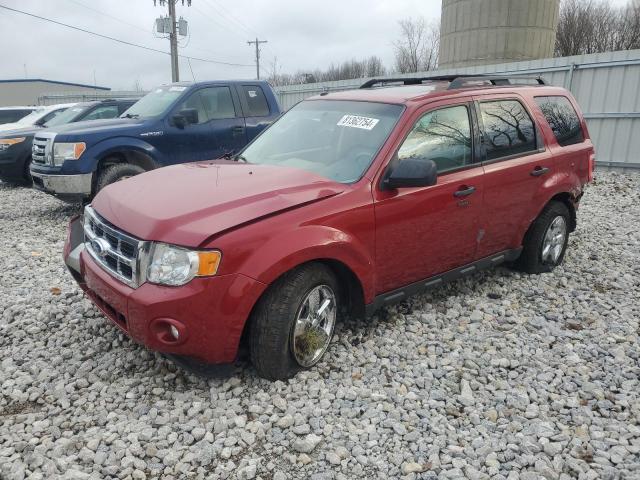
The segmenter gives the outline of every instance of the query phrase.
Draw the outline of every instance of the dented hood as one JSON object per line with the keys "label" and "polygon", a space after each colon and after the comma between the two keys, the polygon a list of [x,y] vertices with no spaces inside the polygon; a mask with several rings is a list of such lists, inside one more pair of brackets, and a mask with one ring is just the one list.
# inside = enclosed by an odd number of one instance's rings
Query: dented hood
{"label": "dented hood", "polygon": [[178,165],[159,169],[110,185],[101,191],[93,201],[93,206],[101,216],[118,228],[138,238],[194,247],[201,245],[207,238],[224,231],[278,212],[314,202],[338,194],[344,190],[344,185],[302,170],[275,166],[248,164],[222,160]]}

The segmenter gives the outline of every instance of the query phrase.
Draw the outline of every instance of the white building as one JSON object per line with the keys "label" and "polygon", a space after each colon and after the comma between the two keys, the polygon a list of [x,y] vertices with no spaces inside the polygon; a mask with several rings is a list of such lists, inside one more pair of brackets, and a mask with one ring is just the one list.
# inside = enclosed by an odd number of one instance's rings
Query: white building
{"label": "white building", "polygon": [[42,79],[12,79],[8,80],[0,80],[0,106],[31,105],[40,105],[39,98],[45,95],[52,94],[68,94],[93,95],[107,92],[111,90],[110,88],[97,86]]}

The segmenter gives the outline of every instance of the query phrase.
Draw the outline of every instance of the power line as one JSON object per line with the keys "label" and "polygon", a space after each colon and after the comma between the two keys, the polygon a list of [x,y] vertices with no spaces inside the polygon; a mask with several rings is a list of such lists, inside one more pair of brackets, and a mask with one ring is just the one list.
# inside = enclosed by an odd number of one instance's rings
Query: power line
{"label": "power line", "polygon": [[208,0],[204,0],[204,3],[214,10],[215,10],[217,14],[224,18],[229,22],[234,23],[242,29],[248,34],[252,36],[258,34],[254,31],[252,32],[248,27],[238,20],[233,17],[228,11],[224,10],[222,6],[216,3],[210,2]]}
{"label": "power line", "polygon": [[[167,55],[171,54],[165,51],[142,45],[130,42],[113,37],[105,35],[71,25],[48,18],[16,9],[0,4],[0,8],[18,13],[69,28],[78,31],[109,40],[126,45]],[[229,66],[246,67],[252,67],[255,65],[234,63],[183,55],[179,55],[180,57],[205,62]]]}
{"label": "power line", "polygon": [[85,4],[77,0],[67,0],[81,6],[85,8],[93,11],[99,14],[112,19],[130,27],[137,29],[146,33],[150,33],[150,30],[142,27],[138,25],[133,24],[112,15]]}

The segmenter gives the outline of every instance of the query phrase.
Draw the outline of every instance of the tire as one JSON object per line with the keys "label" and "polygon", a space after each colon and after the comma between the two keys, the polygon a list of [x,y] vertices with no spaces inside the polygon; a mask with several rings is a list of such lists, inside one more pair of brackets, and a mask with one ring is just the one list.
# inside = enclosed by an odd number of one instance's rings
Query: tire
{"label": "tire", "polygon": [[[567,206],[560,202],[551,201],[543,210],[533,223],[525,236],[522,253],[515,265],[519,270],[532,274],[550,272],[563,261],[567,246],[569,234],[570,214]],[[558,238],[559,233],[555,235],[553,234],[560,231],[559,227],[564,221],[564,234],[562,239],[552,242],[554,246],[551,252],[544,250],[550,244],[545,238]]]}
{"label": "tire", "polygon": [[[332,271],[324,265],[317,263],[311,263],[295,269],[285,274],[269,287],[258,302],[250,318],[249,339],[250,358],[259,375],[270,380],[284,380],[290,378],[300,370],[312,367],[320,361],[329,346],[341,305],[341,299],[338,282]],[[333,293],[333,304],[324,309],[324,314],[333,318],[333,323],[329,328],[327,319],[320,322],[319,327],[323,324],[327,324],[328,333],[322,328],[313,327],[304,334],[300,334],[302,323],[295,322],[297,318],[305,316],[305,310],[309,310],[307,301],[315,297],[315,292],[321,292],[316,305],[331,299],[329,293]],[[313,349],[300,346],[305,342],[315,342]],[[305,359],[305,353],[316,352],[320,356],[311,358],[310,354]],[[320,343],[324,348],[318,351]]]}
{"label": "tire", "polygon": [[32,161],[32,157],[30,156],[25,160],[25,164],[23,170],[23,184],[26,186],[30,186],[34,183],[33,182],[30,172],[30,166]]}
{"label": "tire", "polygon": [[98,192],[108,185],[139,174],[145,172],[145,170],[138,166],[126,163],[118,163],[110,165],[103,169],[99,175],[96,185],[95,193],[97,194]]}

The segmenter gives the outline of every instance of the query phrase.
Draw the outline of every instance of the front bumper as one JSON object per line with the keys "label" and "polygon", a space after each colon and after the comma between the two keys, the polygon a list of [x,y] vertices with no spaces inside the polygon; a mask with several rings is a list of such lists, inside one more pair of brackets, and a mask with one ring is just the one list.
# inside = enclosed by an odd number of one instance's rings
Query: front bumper
{"label": "front bumper", "polygon": [[32,168],[30,172],[34,182],[34,186],[38,189],[54,195],[65,196],[90,197],[92,190],[93,173],[70,175],[56,175],[46,174],[36,171]]}
{"label": "front bumper", "polygon": [[[260,282],[240,274],[198,278],[181,287],[168,287],[145,283],[135,290],[115,279],[94,262],[84,249],[81,219],[79,217],[71,221],[64,251],[65,262],[74,278],[92,301],[115,325],[136,341],[153,350],[171,354],[191,357],[206,363],[230,363],[236,358],[239,344],[245,324],[255,303],[267,286]],[[158,329],[165,321],[178,326],[180,341],[172,341]]]}

